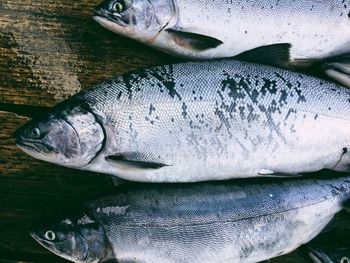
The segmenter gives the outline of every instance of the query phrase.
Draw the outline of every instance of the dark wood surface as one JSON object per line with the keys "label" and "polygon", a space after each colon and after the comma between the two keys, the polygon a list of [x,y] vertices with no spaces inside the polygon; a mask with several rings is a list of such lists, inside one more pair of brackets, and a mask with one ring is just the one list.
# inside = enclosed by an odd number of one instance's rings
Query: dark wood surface
{"label": "dark wood surface", "polygon": [[[27,233],[28,227],[38,220],[54,213],[59,210],[77,205],[83,201],[95,197],[113,188],[113,182],[108,176],[64,168],[37,160],[20,151],[15,145],[11,134],[30,118],[46,110],[51,106],[77,92],[110,77],[147,66],[175,62],[176,59],[130,40],[118,36],[104,29],[91,19],[93,8],[98,4],[99,0],[0,0],[0,262],[67,262],[51,254],[31,239]],[[300,249],[292,254],[275,259],[270,262],[310,262],[304,250]]]}

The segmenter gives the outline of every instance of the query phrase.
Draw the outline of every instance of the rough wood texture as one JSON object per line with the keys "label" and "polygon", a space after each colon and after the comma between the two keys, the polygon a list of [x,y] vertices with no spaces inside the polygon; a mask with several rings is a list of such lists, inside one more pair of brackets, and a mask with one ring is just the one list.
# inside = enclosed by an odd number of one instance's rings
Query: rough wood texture
{"label": "rough wood texture", "polygon": [[[146,66],[175,62],[175,59],[127,39],[122,38],[102,28],[91,19],[92,10],[100,0],[0,0],[0,157],[0,262],[67,262],[50,253],[35,243],[27,234],[27,228],[36,221],[66,207],[73,207],[83,201],[102,194],[113,187],[111,180],[108,176],[73,170],[46,163],[33,159],[16,148],[11,133],[28,120],[25,116],[35,116],[64,98],[113,76]],[[299,250],[289,255],[270,261],[272,262],[309,262],[304,250]]]}

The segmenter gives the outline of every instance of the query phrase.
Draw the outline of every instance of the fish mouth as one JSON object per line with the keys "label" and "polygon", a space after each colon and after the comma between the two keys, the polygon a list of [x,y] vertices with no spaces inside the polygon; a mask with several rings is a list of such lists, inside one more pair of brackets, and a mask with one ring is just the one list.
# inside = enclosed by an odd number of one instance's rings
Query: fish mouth
{"label": "fish mouth", "polygon": [[16,140],[16,146],[20,149],[25,153],[37,159],[49,162],[54,162],[50,156],[50,155],[54,154],[53,148],[50,146],[42,143],[34,142],[27,142],[20,140]]}
{"label": "fish mouth", "polygon": [[15,142],[17,146],[18,147],[27,154],[32,155],[35,153],[46,154],[42,151],[44,150],[49,153],[53,151],[53,148],[50,146],[49,145],[30,140],[30,141],[19,139],[18,138]]}
{"label": "fish mouth", "polygon": [[[51,252],[56,255],[62,258],[66,259],[70,261],[72,261],[72,258],[61,253],[52,247],[49,243],[42,239],[36,234],[35,235],[35,231],[29,231],[29,235],[39,244],[43,247]],[[87,258],[87,254],[85,254],[82,262]]]}
{"label": "fish mouth", "polygon": [[35,231],[29,231],[29,234],[35,241],[46,249],[47,249],[53,253],[57,255],[58,255],[57,252],[55,252],[49,244],[48,244],[35,233]]}
{"label": "fish mouth", "polygon": [[334,263],[325,253],[318,249],[310,248],[309,249],[309,255],[314,262],[317,263]]}
{"label": "fish mouth", "polygon": [[100,24],[108,29],[112,30],[109,27],[105,26],[107,23],[107,21],[111,23],[111,22],[123,27],[126,27],[127,25],[126,21],[118,14],[112,14],[106,10],[102,9],[97,9],[99,10],[95,10],[93,14],[93,19]]}

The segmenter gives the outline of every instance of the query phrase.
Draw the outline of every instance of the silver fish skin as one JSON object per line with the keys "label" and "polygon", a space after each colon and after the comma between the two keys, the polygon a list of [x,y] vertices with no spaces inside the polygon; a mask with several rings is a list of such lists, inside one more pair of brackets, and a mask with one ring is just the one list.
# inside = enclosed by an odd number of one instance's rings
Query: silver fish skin
{"label": "silver fish skin", "polygon": [[17,131],[17,145],[27,153],[37,158],[69,167],[111,174],[127,180],[150,182],[188,182],[262,176],[294,175],[298,173],[315,171],[325,168],[342,171],[349,171],[350,157],[350,91],[335,84],[311,77],[276,68],[228,60],[224,61],[197,62],[156,67],[120,76],[77,95],[55,107],[45,118],[31,121]]}
{"label": "silver fish skin", "polygon": [[178,56],[203,59],[235,56],[243,52],[264,46],[288,42],[291,46],[291,59],[312,58],[323,58],[350,52],[350,0],[298,0],[294,1],[282,0],[268,0],[262,1],[250,0],[244,1],[230,0],[202,0],[198,1],[184,0],[152,0],[148,1],[138,0],[107,0],[99,5],[96,9],[94,19],[103,26],[117,33]]}
{"label": "silver fish skin", "polygon": [[[115,194],[88,203],[84,206],[82,219],[73,219],[68,215],[57,224],[40,226],[30,234],[43,246],[61,256],[70,259],[67,254],[87,255],[86,251],[94,251],[93,254],[108,255],[116,260],[110,262],[177,263],[200,263],[204,262],[213,263],[231,262],[244,263],[257,262],[288,253],[315,237],[342,207],[342,203],[350,196],[350,177],[341,178],[316,180],[312,179],[266,180],[254,181],[250,180],[214,183],[157,185],[157,184],[119,188]],[[93,231],[95,236],[106,236],[105,245],[109,248],[108,253],[103,245],[98,251],[93,245],[76,247],[77,242],[71,237],[79,237],[81,232],[86,233],[92,232],[91,223],[93,228],[103,230],[99,232]],[[54,239],[57,235],[51,233],[60,233],[61,243]],[[69,229],[69,234],[65,235],[64,229]],[[92,240],[85,233],[85,240]],[[78,248],[85,248],[81,252]],[[70,249],[69,244],[75,249]]]}

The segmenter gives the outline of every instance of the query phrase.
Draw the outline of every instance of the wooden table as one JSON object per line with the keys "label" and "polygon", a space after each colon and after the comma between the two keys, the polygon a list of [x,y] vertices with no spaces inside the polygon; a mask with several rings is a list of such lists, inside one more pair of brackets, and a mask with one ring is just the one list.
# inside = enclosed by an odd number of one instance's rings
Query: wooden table
{"label": "wooden table", "polygon": [[[36,221],[66,207],[73,207],[83,201],[98,195],[113,187],[111,180],[108,176],[64,168],[37,160],[25,154],[16,147],[11,134],[31,117],[46,111],[49,107],[79,91],[110,77],[144,67],[161,64],[175,62],[176,59],[130,40],[118,36],[101,27],[91,19],[91,13],[100,0],[0,0],[0,7],[0,262],[66,262],[39,246],[27,233],[27,228]],[[272,260],[272,262],[310,262],[303,249],[292,254]]]}

